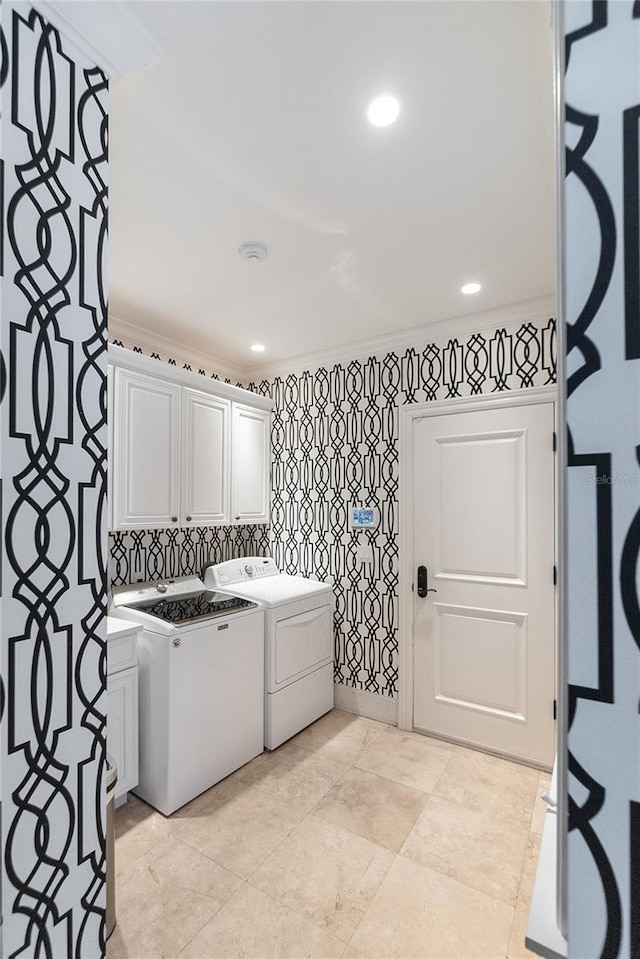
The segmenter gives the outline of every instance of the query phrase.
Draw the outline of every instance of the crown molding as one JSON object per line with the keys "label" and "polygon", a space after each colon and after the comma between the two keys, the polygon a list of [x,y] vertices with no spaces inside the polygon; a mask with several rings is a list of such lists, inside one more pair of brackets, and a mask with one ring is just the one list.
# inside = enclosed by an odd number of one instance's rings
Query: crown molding
{"label": "crown molding", "polygon": [[218,357],[191,349],[171,338],[154,333],[109,314],[109,337],[119,339],[130,349],[138,347],[149,353],[157,353],[165,360],[171,358],[188,364],[197,369],[205,368],[222,378],[226,377],[236,383],[257,383],[277,375],[310,371],[320,368],[381,355],[391,352],[401,352],[409,348],[423,349],[427,344],[474,333],[484,333],[500,328],[511,328],[529,321],[539,322],[558,316],[558,303],[555,294],[543,297],[451,318],[325,350],[271,362],[244,367],[236,366]]}
{"label": "crown molding", "polygon": [[138,71],[164,55],[164,48],[121,0],[96,3],[81,0],[75,3],[68,0],[32,0],[29,4],[69,40],[112,79]]}
{"label": "crown molding", "polygon": [[249,404],[260,409],[271,411],[275,405],[273,399],[252,392],[232,384],[202,376],[196,372],[168,364],[164,364],[148,355],[138,353],[128,348],[108,344],[108,359],[113,367],[149,375],[157,379],[161,376],[163,380],[228,399],[237,403]]}
{"label": "crown molding", "polygon": [[263,364],[256,364],[241,370],[245,382],[258,382],[276,375],[308,371],[354,360],[364,360],[371,356],[403,351],[409,348],[424,348],[427,344],[449,338],[504,327],[511,327],[529,321],[539,321],[558,316],[558,302],[555,293],[543,297],[450,318],[389,334],[358,341],[351,344]]}
{"label": "crown molding", "polygon": [[165,361],[172,359],[188,364],[196,370],[205,369],[210,373],[214,373],[222,379],[227,378],[236,384],[245,382],[245,371],[220,358],[205,353],[201,350],[193,350],[171,338],[149,331],[109,314],[108,325],[109,340],[116,339],[122,342],[129,350],[138,347],[148,354],[157,353]]}

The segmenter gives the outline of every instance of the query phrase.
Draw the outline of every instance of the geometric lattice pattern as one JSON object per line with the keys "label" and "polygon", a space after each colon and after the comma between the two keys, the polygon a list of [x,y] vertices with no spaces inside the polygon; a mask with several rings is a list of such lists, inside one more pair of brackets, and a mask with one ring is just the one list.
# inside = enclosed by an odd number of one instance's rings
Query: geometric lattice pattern
{"label": "geometric lattice pattern", "polygon": [[[181,569],[183,575],[199,571],[203,554],[227,557],[235,555],[272,554],[281,570],[332,582],[335,599],[334,634],[334,681],[389,697],[396,697],[398,676],[398,405],[521,389],[556,382],[555,319],[538,326],[530,322],[513,327],[407,350],[401,355],[392,353],[245,385],[249,389],[272,398],[276,404],[272,416],[272,494],[270,527],[235,527],[194,530],[164,530],[111,534],[110,569],[113,585],[158,577]],[[374,532],[352,532],[347,522],[349,504],[374,503],[380,510],[380,527]],[[370,567],[356,563],[356,546],[360,541],[372,545],[374,561]]]}
{"label": "geometric lattice pattern", "polygon": [[104,75],[81,56],[27,4],[2,4],[1,64],[2,163],[0,177],[3,225],[0,255],[2,324],[0,331],[2,386],[0,449],[2,457],[2,559],[1,657],[3,682],[2,793],[2,932],[5,957],[97,957],[104,954],[105,862],[104,812],[106,673],[106,371],[107,83]]}
{"label": "geometric lattice pattern", "polygon": [[[538,327],[530,322],[510,330],[501,329],[489,336],[480,334],[395,353],[273,379],[273,383],[249,384],[247,388],[268,393],[275,402],[272,432],[272,491],[270,545],[272,554],[281,569],[332,581],[336,604],[334,623],[334,679],[338,683],[390,697],[397,696],[398,666],[398,405],[539,386],[555,381],[555,320]],[[354,532],[348,528],[348,506],[370,503],[379,508],[380,524],[376,531]],[[373,565],[356,563],[356,547],[361,542],[373,546]]]}
{"label": "geometric lattice pattern", "polygon": [[109,576],[111,587],[178,576],[200,574],[204,566],[211,563],[219,563],[235,557],[268,554],[269,550],[268,526],[247,525],[240,526],[192,527],[148,530],[140,529],[119,531],[109,534]]}
{"label": "geometric lattice pattern", "polygon": [[[568,793],[569,947],[571,956],[640,957],[640,452],[639,362],[640,358],[640,142],[640,4],[631,0],[615,2],[563,3],[567,75],[564,79],[566,164],[563,192],[567,232],[563,240],[566,299],[566,367],[568,570],[566,593],[568,628]],[[605,89],[594,83],[594,76],[609,76]]]}

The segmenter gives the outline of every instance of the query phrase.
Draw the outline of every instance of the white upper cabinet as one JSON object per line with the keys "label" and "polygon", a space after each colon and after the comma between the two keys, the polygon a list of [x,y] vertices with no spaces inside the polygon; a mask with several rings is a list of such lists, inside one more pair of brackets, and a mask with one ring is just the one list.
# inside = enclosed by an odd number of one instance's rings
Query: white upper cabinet
{"label": "white upper cabinet", "polygon": [[270,467],[270,412],[233,403],[233,440],[232,463],[233,489],[232,516],[235,523],[266,523],[269,519]]}
{"label": "white upper cabinet", "polygon": [[111,463],[113,474],[113,527],[167,527],[178,524],[180,505],[180,474],[178,452],[180,437],[180,387],[146,375],[116,368],[114,372],[114,381],[112,450]]}
{"label": "white upper cabinet", "polygon": [[229,522],[230,510],[230,485],[229,468],[231,417],[231,404],[229,400],[184,387],[182,397],[184,450],[182,476],[182,509],[185,525],[205,525]]}
{"label": "white upper cabinet", "polygon": [[131,351],[111,346],[108,355],[113,368],[109,374],[111,420],[110,425],[109,471],[112,488],[112,529],[216,525],[234,523],[263,523],[268,521],[270,492],[270,413],[274,402],[236,387],[168,366]]}

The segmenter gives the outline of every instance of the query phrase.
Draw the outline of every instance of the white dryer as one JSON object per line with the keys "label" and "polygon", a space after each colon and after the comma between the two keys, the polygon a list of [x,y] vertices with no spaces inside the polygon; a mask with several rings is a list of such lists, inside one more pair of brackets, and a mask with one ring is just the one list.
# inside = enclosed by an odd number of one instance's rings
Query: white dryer
{"label": "white dryer", "polygon": [[261,604],[265,610],[265,747],[272,750],[333,708],[333,594],[330,585],[303,577],[280,573],[273,558],[248,557],[210,566],[203,572],[206,586]]}

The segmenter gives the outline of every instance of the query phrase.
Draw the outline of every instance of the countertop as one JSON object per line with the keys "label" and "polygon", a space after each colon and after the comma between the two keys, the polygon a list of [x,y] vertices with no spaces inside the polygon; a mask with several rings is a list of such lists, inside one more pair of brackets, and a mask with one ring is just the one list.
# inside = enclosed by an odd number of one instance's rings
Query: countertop
{"label": "countertop", "polygon": [[119,638],[136,633],[143,628],[140,624],[130,621],[110,616],[107,616],[107,639]]}

